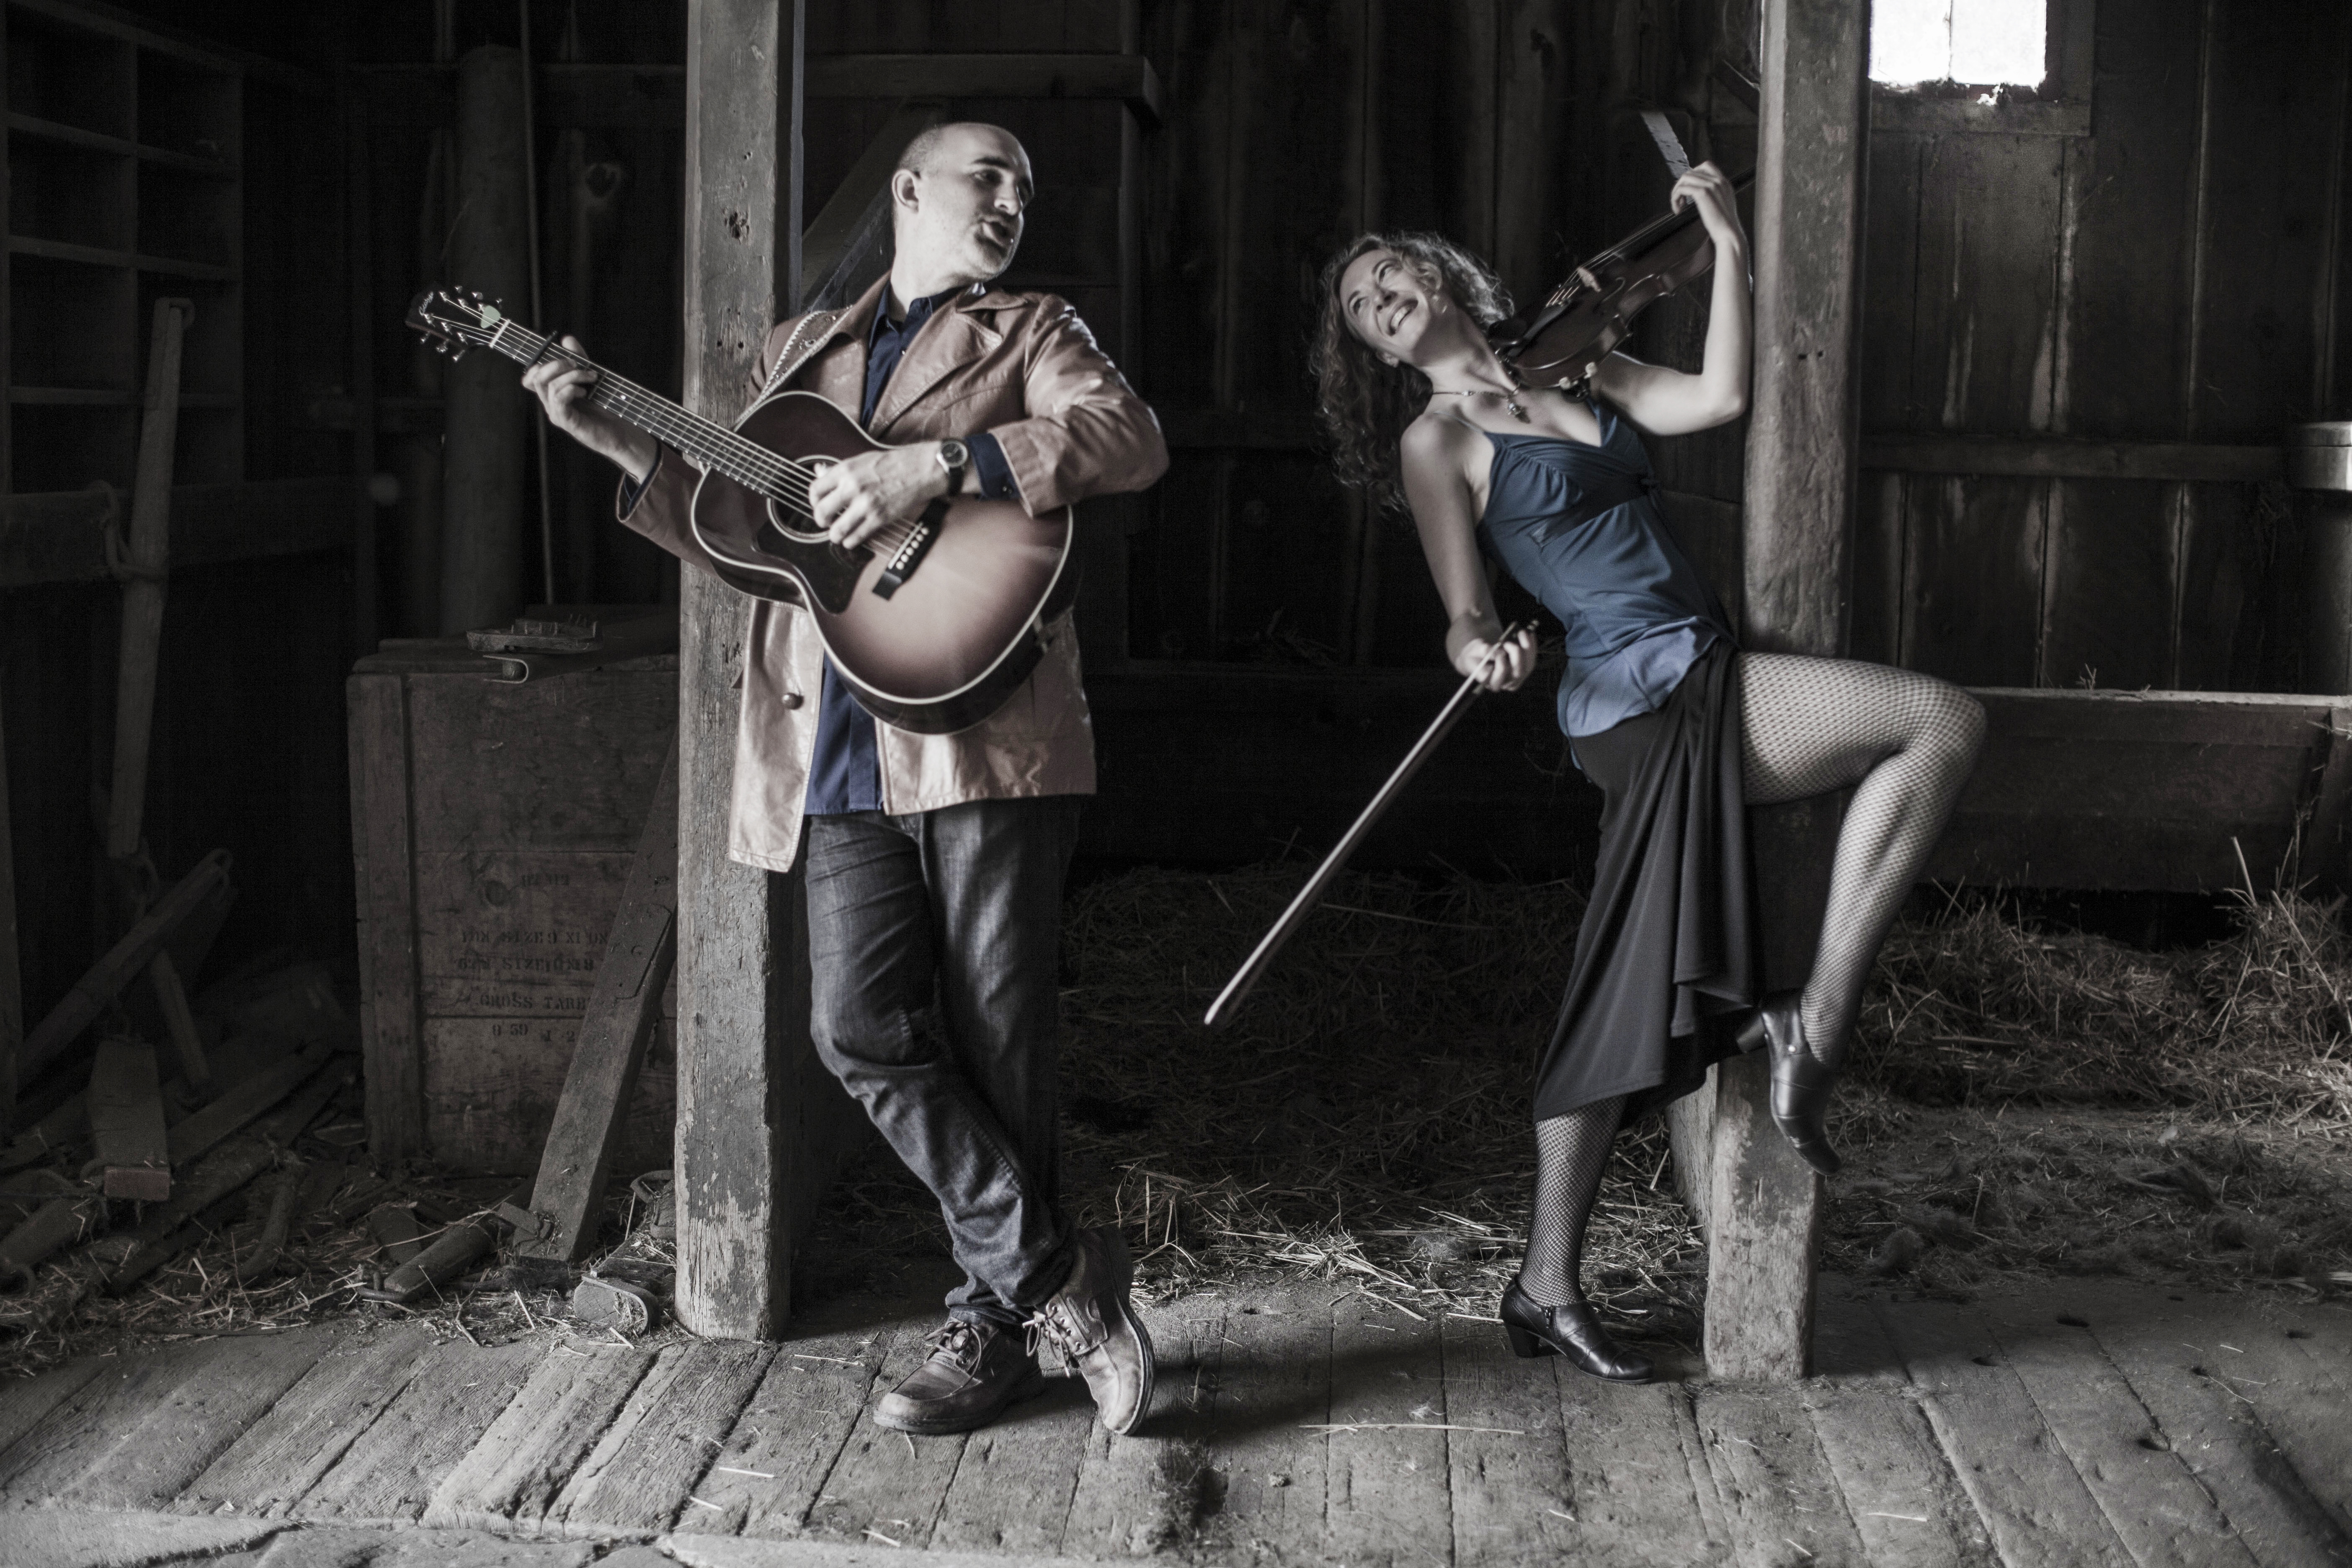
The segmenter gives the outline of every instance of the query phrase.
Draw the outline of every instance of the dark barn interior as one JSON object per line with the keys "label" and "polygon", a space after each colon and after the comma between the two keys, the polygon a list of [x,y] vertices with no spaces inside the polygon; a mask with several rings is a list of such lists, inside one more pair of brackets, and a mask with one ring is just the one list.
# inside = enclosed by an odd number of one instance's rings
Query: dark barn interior
{"label": "dark barn interior", "polygon": [[[2352,9],[2298,0],[5,0],[6,225],[0,336],[0,1563],[841,1564],[922,1551],[982,1562],[2310,1564],[2352,1559]],[[919,132],[977,120],[1019,138],[1037,186],[1004,287],[1066,299],[1157,418],[1170,462],[1149,489],[1078,502],[1074,619],[1100,782],[1080,821],[1060,934],[1062,1181],[1072,1214],[1125,1235],[1160,1390],[1140,1427],[1113,1436],[1073,1374],[984,1432],[901,1439],[868,1417],[925,1356],[951,1268],[939,1206],[818,1062],[804,875],[729,859],[746,596],[614,521],[614,466],[547,426],[502,345],[446,357],[407,319],[420,291],[469,286],[697,416],[734,419],[772,321],[850,306],[893,267],[890,174]],[[1756,1057],[1619,1136],[1586,1252],[1594,1301],[1658,1363],[1657,1382],[1623,1386],[1504,1354],[1496,1300],[1528,1247],[1528,1070],[1552,1027],[1604,825],[1555,713],[1563,626],[1506,578],[1498,613],[1538,625],[1538,676],[1475,704],[1370,831],[1231,1029],[1201,1015],[1460,683],[1417,533],[1337,479],[1310,360],[1324,261],[1364,231],[1433,230],[1487,259],[1522,305],[1665,211],[1682,157],[1744,175],[1759,327],[1747,413],[1709,431],[1644,441],[1665,522],[1751,647],[1874,661],[1966,687],[1990,721],[1979,764],[1878,961],[1832,1117],[1847,1167],[1818,1177],[1779,1141]],[[1801,985],[1821,923],[1843,796],[1750,808],[1765,980]],[[1710,325],[1704,283],[1633,319],[1626,353],[1696,371]],[[2006,77],[1901,63],[1926,26],[1946,62],[2007,44]]]}

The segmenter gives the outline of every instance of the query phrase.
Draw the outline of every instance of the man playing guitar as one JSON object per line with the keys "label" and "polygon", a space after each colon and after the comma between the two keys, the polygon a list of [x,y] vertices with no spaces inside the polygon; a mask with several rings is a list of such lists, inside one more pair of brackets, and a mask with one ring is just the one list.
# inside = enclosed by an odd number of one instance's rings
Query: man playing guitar
{"label": "man playing guitar", "polygon": [[[1041,628],[1045,649],[1034,672],[991,717],[952,734],[911,733],[869,716],[831,665],[808,612],[781,596],[750,600],[731,810],[730,857],[782,872],[803,851],[813,977],[812,1032],[819,1055],[940,1201],[965,1281],[952,1292],[929,1361],[876,1406],[879,1425],[919,1433],[980,1426],[1044,1386],[1024,1329],[1054,1344],[1086,1380],[1108,1428],[1130,1432],[1150,1403],[1153,1351],[1130,1306],[1129,1257],[1116,1231],[1074,1228],[1059,1199],[1057,968],[1061,889],[1096,766],[1075,634],[1066,609]],[[808,489],[815,522],[846,550],[952,492],[1017,500],[1034,514],[1152,484],[1169,461],[1156,421],[1061,298],[988,288],[1013,258],[1033,185],[1028,156],[1009,132],[966,122],[932,128],[910,142],[891,179],[895,258],[890,272],[851,306],[780,323],[769,333],[751,401],[794,385],[824,395],[889,446],[824,467]],[[711,566],[688,524],[698,473],[684,455],[590,404],[593,368],[551,358],[524,374],[554,425],[624,468],[619,520],[686,561]]]}

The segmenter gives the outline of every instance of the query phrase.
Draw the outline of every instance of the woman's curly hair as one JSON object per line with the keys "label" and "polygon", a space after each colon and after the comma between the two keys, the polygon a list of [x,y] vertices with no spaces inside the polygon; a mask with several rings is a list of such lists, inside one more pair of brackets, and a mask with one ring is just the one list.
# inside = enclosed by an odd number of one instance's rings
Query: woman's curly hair
{"label": "woman's curly hair", "polygon": [[1432,392],[1429,379],[1408,364],[1386,364],[1350,328],[1339,291],[1341,277],[1351,263],[1370,250],[1387,247],[1438,286],[1482,325],[1489,325],[1511,314],[1511,298],[1491,268],[1464,248],[1435,232],[1366,233],[1335,255],[1321,272],[1319,321],[1308,363],[1318,383],[1318,416],[1333,448],[1335,467],[1341,482],[1365,491],[1376,510],[1408,517],[1411,510],[1402,485],[1400,441],[1404,429],[1423,411]]}

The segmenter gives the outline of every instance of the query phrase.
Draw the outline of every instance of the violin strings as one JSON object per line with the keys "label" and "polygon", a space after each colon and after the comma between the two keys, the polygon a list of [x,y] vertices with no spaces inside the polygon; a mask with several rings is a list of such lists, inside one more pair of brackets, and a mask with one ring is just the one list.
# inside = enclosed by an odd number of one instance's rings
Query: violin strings
{"label": "violin strings", "polygon": [[1696,206],[1667,214],[1645,225],[1623,240],[1578,266],[1547,298],[1545,309],[1564,304],[1579,281],[1578,272],[1621,260],[1628,254],[1640,249],[1660,237],[1660,232],[1671,226],[1679,226],[1696,220]]}

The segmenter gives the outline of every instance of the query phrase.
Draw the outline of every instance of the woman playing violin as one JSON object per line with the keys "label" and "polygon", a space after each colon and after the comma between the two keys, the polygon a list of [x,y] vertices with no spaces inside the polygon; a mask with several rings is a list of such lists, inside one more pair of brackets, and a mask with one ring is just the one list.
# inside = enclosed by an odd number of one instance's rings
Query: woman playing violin
{"label": "woman playing violin", "polygon": [[[1747,244],[1729,181],[1707,163],[1675,183],[1675,208],[1695,207],[1716,252],[1703,368],[1685,374],[1611,353],[1575,391],[1523,385],[1485,331],[1510,310],[1496,277],[1480,261],[1434,234],[1364,235],[1326,267],[1314,366],[1340,475],[1386,510],[1411,514],[1449,621],[1444,647],[1456,669],[1496,691],[1519,687],[1537,662],[1532,634],[1502,634],[1488,575],[1499,564],[1565,626],[1567,663],[1557,710],[1579,768],[1605,793],[1599,861],[1556,1026],[1540,1060],[1534,1098],[1538,1156],[1527,1256],[1500,1308],[1507,1333],[1520,1356],[1554,1352],[1604,1378],[1643,1380],[1651,1364],[1609,1339],[1582,1297],[1579,1255],[1610,1145],[1621,1124],[1700,1086],[1711,1063],[1739,1049],[1769,1051],[1774,1121],[1803,1158],[1824,1173],[1838,1166],[1822,1122],[1834,1075],[1847,1051],[1868,970],[1972,767],[1984,730],[1981,707],[1957,688],[1913,672],[1848,660],[1741,651],[1721,605],[1666,531],[1640,430],[1663,437],[1714,427],[1746,411],[1751,338]],[[1836,845],[1827,910],[1809,981],[1801,990],[1759,997],[1744,809],[1856,786]]]}

